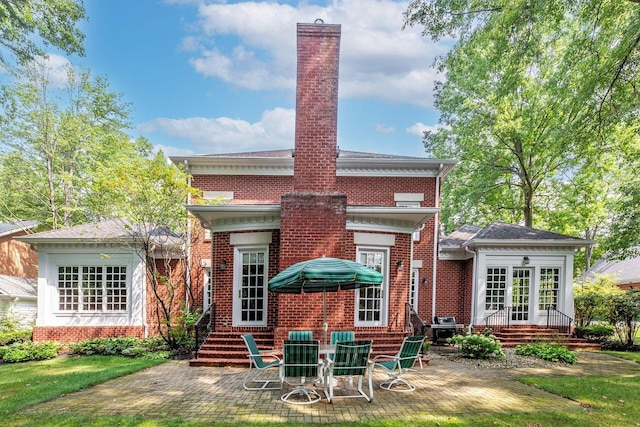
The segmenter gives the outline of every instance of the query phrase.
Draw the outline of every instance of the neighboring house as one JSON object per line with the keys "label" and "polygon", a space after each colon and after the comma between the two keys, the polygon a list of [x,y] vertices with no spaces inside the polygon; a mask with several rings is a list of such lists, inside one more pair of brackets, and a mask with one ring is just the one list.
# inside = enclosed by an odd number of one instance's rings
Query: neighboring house
{"label": "neighboring house", "polygon": [[[98,223],[33,234],[18,239],[36,246],[39,254],[38,297],[38,312],[33,335],[34,341],[53,340],[65,342],[101,337],[133,336],[143,338],[154,332],[157,325],[153,302],[146,278],[146,266],[136,248],[137,240],[132,233],[132,228],[127,222],[120,220],[111,220]],[[164,244],[175,236],[166,237],[166,231],[162,230]]]}
{"label": "neighboring house", "polygon": [[629,289],[636,289],[640,288],[640,255],[624,259],[610,259],[610,254],[605,254],[602,258],[595,263],[579,280],[584,281],[597,275],[605,275],[613,277],[617,286],[624,290]]}
{"label": "neighboring house", "polygon": [[28,279],[0,274],[0,322],[6,318],[17,323],[23,327],[30,327],[36,318],[37,305],[36,279]]}
{"label": "neighboring house", "polygon": [[14,237],[24,236],[38,225],[36,221],[18,221],[13,223],[0,223],[0,274],[25,278],[37,279],[37,272],[38,256],[37,252],[32,249],[29,244],[14,240]]}

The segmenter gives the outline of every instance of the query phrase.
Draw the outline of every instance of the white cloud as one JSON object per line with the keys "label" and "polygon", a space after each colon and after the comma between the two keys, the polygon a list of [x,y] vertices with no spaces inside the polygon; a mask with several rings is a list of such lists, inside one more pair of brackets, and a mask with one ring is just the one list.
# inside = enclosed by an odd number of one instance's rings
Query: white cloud
{"label": "white cloud", "polygon": [[253,123],[244,120],[225,117],[214,118],[198,117],[179,119],[157,118],[141,124],[137,127],[138,131],[145,133],[159,132],[170,137],[180,140],[188,140],[197,152],[212,153],[249,151],[271,149],[292,148],[294,144],[295,112],[287,109],[277,108],[263,113],[260,121]]}
{"label": "white cloud", "polygon": [[406,128],[405,131],[409,134],[415,135],[420,137],[422,138],[424,134],[424,132],[428,131],[431,132],[436,132],[439,130],[439,126],[434,126],[426,125],[420,122],[418,122],[411,126]]}
{"label": "white cloud", "polygon": [[374,124],[376,132],[387,134],[390,134],[395,132],[397,128],[379,123]]}
{"label": "white cloud", "polygon": [[265,90],[295,87],[296,51],[296,22],[313,22],[318,17],[326,23],[342,24],[340,75],[340,96],[350,98],[373,98],[417,105],[432,108],[433,81],[438,77],[431,66],[435,57],[449,49],[445,44],[437,44],[420,34],[419,28],[402,29],[404,12],[408,3],[389,0],[335,0],[322,7],[301,2],[296,6],[266,2],[256,2],[201,4],[198,10],[199,18],[196,32],[188,37],[182,45],[197,49],[189,62],[197,72],[250,90]]}
{"label": "white cloud", "polygon": [[69,80],[68,75],[69,70],[72,66],[68,59],[60,55],[49,53],[46,57],[36,57],[27,67],[27,73],[36,72],[40,75],[43,75],[47,80],[48,86],[53,89],[61,90],[66,88]]}

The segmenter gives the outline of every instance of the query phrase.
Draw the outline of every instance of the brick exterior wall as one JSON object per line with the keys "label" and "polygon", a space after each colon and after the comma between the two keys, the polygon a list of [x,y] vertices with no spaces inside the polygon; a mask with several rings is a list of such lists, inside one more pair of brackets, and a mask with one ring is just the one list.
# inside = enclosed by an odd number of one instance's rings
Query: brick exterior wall
{"label": "brick exterior wall", "polygon": [[38,268],[38,255],[36,251],[31,248],[30,244],[17,241],[14,237],[24,236],[27,233],[22,231],[13,234],[0,237],[0,274],[25,278],[37,279],[38,275],[37,266]]}
{"label": "brick exterior wall", "polygon": [[123,337],[129,337],[144,338],[145,332],[143,326],[58,326],[54,327],[34,327],[33,332],[33,342],[46,341],[56,341],[62,343],[76,342],[88,339],[100,338]]}

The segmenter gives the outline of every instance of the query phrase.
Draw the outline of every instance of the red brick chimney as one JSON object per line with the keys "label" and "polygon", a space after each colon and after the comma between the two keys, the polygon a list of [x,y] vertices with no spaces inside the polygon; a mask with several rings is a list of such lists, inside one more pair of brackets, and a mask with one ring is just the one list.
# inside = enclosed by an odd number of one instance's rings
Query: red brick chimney
{"label": "red brick chimney", "polygon": [[313,191],[318,192],[335,191],[336,186],[337,124],[339,64],[339,54],[341,30],[340,25],[318,24],[299,24],[297,26],[297,76],[296,99],[295,144],[294,175],[294,191]]}
{"label": "red brick chimney", "polygon": [[[294,192],[282,196],[281,210],[279,271],[295,263],[324,256],[329,257],[344,258],[347,196],[336,192],[337,122],[338,78],[340,31],[340,25],[320,24],[297,24],[298,48],[294,174]],[[323,320],[321,294],[304,294],[300,295],[280,295],[278,299],[278,325],[274,332],[274,339],[278,342],[285,338],[288,330],[294,328],[311,329],[316,337],[320,337]],[[344,297],[335,294],[327,295],[331,311],[342,317],[354,311],[345,307]],[[353,295],[350,300],[353,307]]]}

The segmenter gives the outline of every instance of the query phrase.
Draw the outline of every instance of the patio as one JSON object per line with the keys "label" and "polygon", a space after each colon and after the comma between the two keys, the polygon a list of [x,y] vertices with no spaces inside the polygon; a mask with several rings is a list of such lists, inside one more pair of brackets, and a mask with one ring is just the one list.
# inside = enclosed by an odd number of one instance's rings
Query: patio
{"label": "patio", "polygon": [[580,353],[579,364],[552,370],[530,368],[503,370],[480,369],[436,357],[423,371],[416,371],[409,376],[417,390],[411,393],[397,393],[380,390],[377,386],[386,376],[378,371],[374,376],[375,393],[373,402],[368,403],[363,399],[337,400],[330,404],[324,399],[314,405],[290,405],[280,401],[281,391],[250,392],[243,389],[242,382],[246,370],[242,368],[189,367],[185,361],[174,361],[35,406],[34,411],[65,411],[74,413],[123,415],[170,419],[175,418],[211,422],[239,421],[324,423],[389,419],[416,420],[440,419],[463,414],[481,414],[501,412],[531,411],[554,408],[560,410],[576,406],[577,403],[519,383],[513,378],[526,375],[611,375],[638,374],[640,370],[637,364],[595,353]]}

